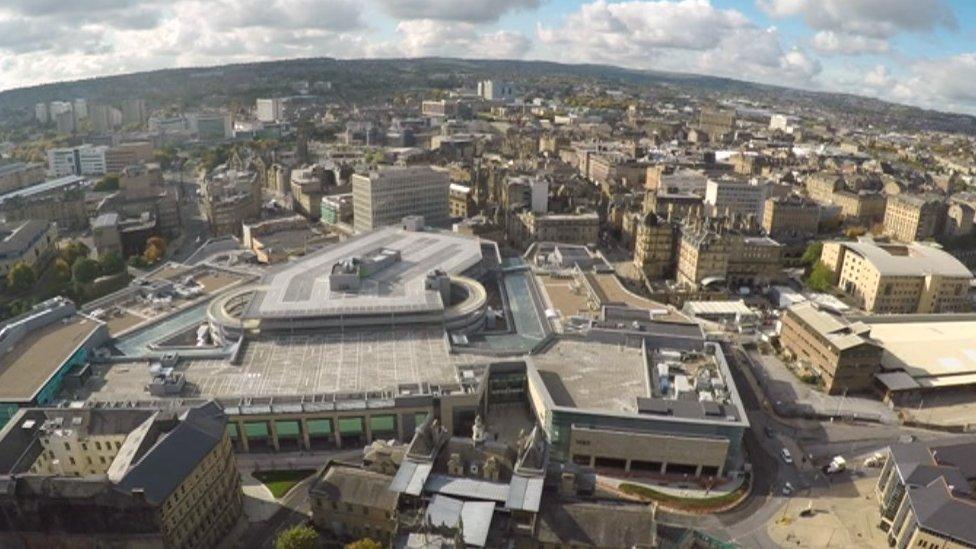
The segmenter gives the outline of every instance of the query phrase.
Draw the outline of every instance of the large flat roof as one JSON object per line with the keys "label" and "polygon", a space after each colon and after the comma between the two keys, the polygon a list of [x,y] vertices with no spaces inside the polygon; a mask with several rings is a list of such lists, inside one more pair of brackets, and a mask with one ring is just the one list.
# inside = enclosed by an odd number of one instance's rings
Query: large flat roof
{"label": "large flat roof", "polygon": [[637,413],[637,398],[649,397],[649,382],[642,349],[638,347],[630,347],[592,341],[582,341],[570,339],[560,339],[544,353],[533,356],[533,361],[555,404],[560,406],[602,411]]}
{"label": "large flat roof", "polygon": [[865,240],[856,242],[841,242],[843,246],[860,255],[877,269],[884,276],[920,276],[932,274],[942,276],[971,278],[974,274],[957,259],[945,251],[930,245],[915,242],[907,244],[881,244]]}
{"label": "large flat roof", "polygon": [[13,197],[28,197],[83,183],[88,181],[88,177],[72,175],[51,180],[31,186],[8,192],[0,195],[0,204]]}
{"label": "large flat roof", "polygon": [[[442,328],[424,325],[409,325],[388,329],[363,329],[325,334],[281,336],[248,340],[238,366],[225,359],[184,359],[175,368],[186,376],[187,385],[182,398],[225,398],[341,394],[394,391],[401,385],[453,385],[458,383],[458,365],[485,361],[471,355],[452,355]],[[143,362],[96,366],[101,379],[88,385],[80,397],[102,402],[155,399],[144,390],[149,380],[148,364]]]}
{"label": "large flat roof", "polygon": [[99,327],[100,323],[84,317],[77,316],[62,322],[56,322],[27,334],[7,353],[0,357],[0,401],[10,401],[23,402],[30,401],[43,386],[71,356]]}
{"label": "large flat roof", "polygon": [[[416,312],[440,310],[444,307],[437,292],[425,289],[425,277],[430,270],[438,269],[450,274],[460,274],[482,261],[481,245],[477,239],[440,232],[413,232],[394,227],[386,227],[357,236],[276,268],[262,279],[262,289],[257,291],[244,316],[251,318],[278,318],[348,314],[372,314]],[[328,278],[334,265],[342,261],[371,254],[381,249],[395,250],[401,253],[400,261],[362,280],[362,289],[354,292],[332,291]]]}
{"label": "large flat roof", "polygon": [[881,342],[884,348],[882,363],[884,369],[890,371],[903,370],[922,387],[933,387],[976,383],[976,315],[935,315],[917,319],[906,318],[894,321],[884,318],[863,317],[861,321],[870,326],[872,338]]}

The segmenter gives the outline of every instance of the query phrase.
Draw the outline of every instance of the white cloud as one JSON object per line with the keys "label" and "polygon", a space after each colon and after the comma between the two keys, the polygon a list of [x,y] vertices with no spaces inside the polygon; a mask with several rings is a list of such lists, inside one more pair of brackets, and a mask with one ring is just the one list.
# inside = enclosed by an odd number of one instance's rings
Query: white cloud
{"label": "white cloud", "polygon": [[827,54],[844,54],[848,55],[863,54],[877,54],[889,52],[890,46],[887,40],[874,38],[842,32],[828,31],[818,31],[812,39],[812,46],[819,52]]}
{"label": "white cloud", "polygon": [[[313,56],[360,57],[368,53],[371,31],[364,22],[362,4],[353,0],[143,0],[72,0],[8,0],[0,4],[0,89],[52,81],[164,68],[266,60],[286,57]],[[155,14],[141,19],[135,15],[143,12]],[[136,17],[121,23],[127,17]]]}
{"label": "white cloud", "polygon": [[851,65],[831,76],[830,83],[831,88],[853,93],[940,111],[976,114],[976,89],[971,85],[976,79],[976,52],[945,57],[919,60],[892,65],[878,64],[870,68]]}
{"label": "white cloud", "polygon": [[531,41],[521,33],[506,31],[480,32],[477,26],[470,23],[448,22],[424,19],[399,22],[396,30],[400,38],[396,46],[390,46],[399,50],[401,55],[412,57],[439,56],[493,58],[522,58],[531,46]]}
{"label": "white cloud", "polygon": [[507,12],[519,10],[532,10],[540,6],[540,0],[374,0],[393,17],[401,20],[428,19],[476,23],[494,22]]}
{"label": "white cloud", "polygon": [[820,72],[820,63],[801,50],[784,48],[779,32],[775,28],[761,29],[739,11],[717,9],[707,0],[655,1],[635,0],[619,3],[608,3],[602,0],[582,5],[557,27],[538,26],[537,35],[551,57],[567,61],[612,63],[631,67],[696,72],[775,83],[810,84],[810,79]]}
{"label": "white cloud", "polygon": [[945,0],[757,0],[758,7],[771,16],[778,17],[800,16],[809,27],[818,31],[813,40],[814,47],[825,53],[860,54],[885,52],[889,49],[888,40],[901,32],[928,33],[940,28],[955,29],[959,24]]}

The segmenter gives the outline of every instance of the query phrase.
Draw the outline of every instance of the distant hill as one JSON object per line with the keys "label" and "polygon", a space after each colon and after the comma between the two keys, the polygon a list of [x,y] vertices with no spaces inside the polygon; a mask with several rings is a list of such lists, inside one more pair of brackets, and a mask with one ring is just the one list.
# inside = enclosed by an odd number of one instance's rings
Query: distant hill
{"label": "distant hill", "polygon": [[360,104],[400,92],[434,87],[445,88],[476,78],[501,78],[525,81],[544,79],[586,79],[611,85],[666,86],[678,92],[737,95],[772,103],[792,102],[802,106],[820,108],[845,115],[858,124],[882,124],[906,130],[935,130],[976,134],[976,117],[921,109],[854,95],[807,91],[702,75],[636,70],[604,65],[570,65],[543,61],[475,60],[442,58],[341,60],[329,58],[309,58],[197,68],[170,69],[49,84],[0,92],[0,120],[31,116],[36,102],[82,98],[97,101],[114,101],[141,96],[152,105],[175,105],[188,108],[226,104],[232,101],[248,102],[257,97],[289,93],[289,84],[295,81],[330,81],[334,85],[331,95],[336,101]]}

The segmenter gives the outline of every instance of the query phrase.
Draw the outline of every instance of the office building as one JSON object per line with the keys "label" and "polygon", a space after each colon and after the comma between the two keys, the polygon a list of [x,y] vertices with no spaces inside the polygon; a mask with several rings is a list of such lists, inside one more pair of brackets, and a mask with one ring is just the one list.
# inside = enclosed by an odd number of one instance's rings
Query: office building
{"label": "office building", "polygon": [[120,144],[110,148],[105,151],[106,173],[121,174],[126,167],[141,164],[152,161],[154,157],[154,149],[151,142],[147,141],[135,141]]}
{"label": "office building", "polygon": [[826,392],[833,394],[852,392],[866,392],[874,387],[875,375],[880,371],[883,349],[880,343],[871,338],[871,327],[863,322],[850,322],[842,317],[820,310],[812,302],[803,302],[787,308],[783,316],[780,334],[780,343],[793,357],[816,371]]}
{"label": "office building", "polygon": [[515,99],[515,90],[514,85],[510,83],[491,80],[478,81],[477,90],[477,95],[488,101],[499,101],[510,102]]}
{"label": "office building", "polygon": [[353,215],[353,200],[351,192],[346,194],[327,195],[322,197],[321,206],[321,213],[320,220],[325,224],[349,223],[352,219]]}
{"label": "office building", "polygon": [[381,167],[366,175],[354,174],[352,180],[354,215],[353,219],[355,230],[361,232],[399,223],[406,216],[422,216],[426,224],[432,226],[445,226],[449,219],[449,173],[426,166],[410,167]]}
{"label": "office building", "polygon": [[17,222],[0,223],[0,276],[5,277],[14,265],[21,263],[33,268],[47,259],[56,244],[57,234],[57,228],[56,224],[43,220],[26,220]]}
{"label": "office building", "polygon": [[274,122],[281,121],[283,117],[284,99],[280,98],[260,98],[256,100],[256,117],[259,122]]}
{"label": "office building", "polygon": [[935,196],[920,196],[905,194],[900,194],[888,197],[884,217],[884,233],[901,242],[911,242],[927,240],[941,234],[945,221],[947,207],[945,202],[942,198]]}
{"label": "office building", "polygon": [[710,215],[716,217],[720,216],[737,217],[744,220],[751,219],[757,224],[763,219],[764,204],[766,199],[766,190],[765,186],[753,184],[747,181],[721,179],[717,180],[709,180],[706,185],[704,203]]}
{"label": "office building", "polygon": [[892,445],[884,453],[884,462],[875,490],[881,513],[882,527],[887,533],[887,542],[893,547],[962,549],[976,546],[976,498],[973,487],[976,481],[976,438],[969,436],[958,436],[936,441],[919,441]]}
{"label": "office building", "polygon": [[190,131],[194,132],[201,141],[212,140],[221,140],[233,137],[233,127],[231,113],[197,113],[189,116],[189,127]]}
{"label": "office building", "polygon": [[818,234],[821,211],[820,205],[813,201],[795,196],[768,198],[765,203],[762,220],[762,227],[766,234],[773,239],[798,241],[810,238]]}
{"label": "office building", "polygon": [[127,408],[96,409],[34,408],[19,411],[0,434],[0,484],[7,489],[0,491],[0,545],[7,547],[42,546],[54,543],[67,547],[167,547],[193,549],[207,549],[220,545],[242,517],[243,496],[234,454],[225,429],[226,417],[218,404],[212,401],[180,411]]}
{"label": "office building", "polygon": [[321,203],[325,188],[325,181],[329,179],[329,175],[334,175],[323,166],[315,165],[292,170],[290,174],[290,193],[292,197],[294,210],[311,220],[319,220],[321,213]]}
{"label": "office building", "polygon": [[107,172],[106,153],[110,147],[104,146],[94,146],[86,144],[74,147],[50,149],[47,153],[49,174],[57,178],[73,175],[89,176],[94,175],[103,175]]}
{"label": "office building", "polygon": [[836,286],[856,299],[860,307],[869,312],[883,314],[964,312],[972,310],[967,292],[974,275],[958,260],[946,252],[936,247],[916,242],[904,244],[877,243],[869,238],[863,238],[856,242],[824,242],[821,260],[832,272]]}

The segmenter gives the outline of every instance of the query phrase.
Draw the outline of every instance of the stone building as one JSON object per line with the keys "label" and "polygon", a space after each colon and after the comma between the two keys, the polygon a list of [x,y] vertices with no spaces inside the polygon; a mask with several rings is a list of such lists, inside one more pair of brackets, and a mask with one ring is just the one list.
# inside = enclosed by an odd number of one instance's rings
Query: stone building
{"label": "stone building", "polygon": [[226,417],[220,407],[213,401],[178,412],[128,408],[96,409],[33,408],[20,410],[0,433],[0,484],[6,488],[0,493],[0,545],[13,547],[58,544],[64,547],[132,547],[206,549],[218,545],[242,518],[242,490],[231,444],[225,432]]}

